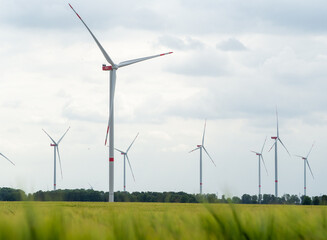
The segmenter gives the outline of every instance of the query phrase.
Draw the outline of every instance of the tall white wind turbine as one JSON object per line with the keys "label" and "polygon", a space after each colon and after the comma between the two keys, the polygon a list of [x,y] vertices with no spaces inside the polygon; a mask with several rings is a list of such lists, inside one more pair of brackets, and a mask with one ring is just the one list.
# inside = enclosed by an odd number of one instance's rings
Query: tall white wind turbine
{"label": "tall white wind turbine", "polygon": [[124,193],[126,190],[126,157],[134,180],[135,181],[134,173],[133,172],[128,156],[128,152],[135,141],[139,134],[138,132],[136,136],[130,145],[125,152],[120,150],[116,148],[114,149],[122,154],[121,155],[125,156],[124,157],[124,166],[123,171],[124,169],[124,175],[123,173],[124,177],[123,179],[124,185]]}
{"label": "tall white wind turbine", "polygon": [[4,158],[14,165],[15,165],[11,160],[1,153],[0,152],[0,156],[4,157]]}
{"label": "tall white wind turbine", "polygon": [[109,93],[110,97],[109,102],[109,117],[107,131],[105,141],[105,146],[107,143],[108,135],[109,133],[109,202],[114,202],[114,99],[116,80],[116,72],[119,68],[123,67],[143,61],[162,56],[173,53],[171,52],[165,53],[146,57],[120,62],[119,64],[115,64],[104,49],[97,39],[85,23],[80,16],[73,8],[69,3],[69,5],[79,18],[87,29],[96,43],[99,48],[107,61],[111,66],[102,65],[102,70],[110,72],[110,86]]}
{"label": "tall white wind turbine", "polygon": [[308,160],[308,158],[314,145],[314,143],[313,143],[309,152],[306,157],[298,155],[294,155],[301,158],[304,160],[304,196],[306,196],[306,189],[307,191],[306,182],[306,167],[307,165],[314,180],[314,176],[313,174],[310,166]]}
{"label": "tall white wind turbine", "polygon": [[203,135],[202,139],[202,143],[201,145],[197,145],[197,147],[189,152],[190,153],[194,151],[199,149],[200,151],[200,194],[202,194],[202,188],[203,184],[202,179],[202,149],[204,150],[212,162],[215,166],[216,168],[216,164],[215,163],[209,154],[204,145],[205,132],[206,126],[206,122],[205,120]]}
{"label": "tall white wind turbine", "polygon": [[60,164],[61,177],[63,177],[62,171],[61,162],[59,151],[59,147],[58,146],[59,144],[62,140],[70,128],[70,126],[57,142],[53,140],[53,138],[43,129],[42,129],[45,133],[50,139],[53,142],[49,145],[53,147],[54,147],[54,190],[56,190],[56,153],[58,153],[59,164]]}
{"label": "tall white wind turbine", "polygon": [[278,161],[277,154],[277,150],[278,140],[287,152],[289,156],[291,156],[289,152],[281,140],[279,136],[279,131],[278,118],[278,114],[277,109],[276,107],[276,111],[277,127],[277,136],[270,137],[275,141],[274,143],[270,149],[269,152],[274,146],[275,148],[275,197],[278,197],[278,164],[277,159]]}
{"label": "tall white wind turbine", "polygon": [[262,152],[263,154],[263,151],[266,141],[267,138],[266,138],[263,145],[260,153],[254,151],[250,151],[254,153],[258,156],[258,173],[259,177],[258,175],[259,183],[259,193],[258,198],[260,204],[261,202],[262,197],[261,192],[261,160],[263,163],[267,174],[268,176],[268,172],[263,158]]}

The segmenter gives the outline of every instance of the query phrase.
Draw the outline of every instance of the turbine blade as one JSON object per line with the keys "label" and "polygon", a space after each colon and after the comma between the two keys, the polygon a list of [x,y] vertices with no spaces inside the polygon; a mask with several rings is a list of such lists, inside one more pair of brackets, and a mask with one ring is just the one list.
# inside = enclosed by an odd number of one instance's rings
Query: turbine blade
{"label": "turbine blade", "polygon": [[314,141],[310,149],[309,153],[308,153],[306,158],[308,158],[308,156],[309,156],[311,152],[313,147],[314,147],[315,142]]}
{"label": "turbine blade", "polygon": [[204,146],[202,146],[206,153],[209,157],[215,166],[217,165],[215,163],[209,154]]}
{"label": "turbine blade", "polygon": [[58,146],[59,144],[69,130],[70,128],[70,126],[59,140],[57,144]]}
{"label": "turbine blade", "polygon": [[129,150],[135,141],[139,134],[138,132],[136,136],[126,151],[126,155],[127,154]]}
{"label": "turbine blade", "polygon": [[105,142],[105,147],[107,145],[107,141],[109,132],[110,121],[110,117],[109,117],[107,129],[106,133]]}
{"label": "turbine blade", "polygon": [[190,153],[194,151],[199,149],[199,147],[196,148],[188,152]]}
{"label": "turbine blade", "polygon": [[271,147],[268,152],[270,152],[273,147],[274,147],[276,143],[276,139],[275,142]]}
{"label": "turbine blade", "polygon": [[264,143],[261,150],[261,155],[263,152],[263,150],[267,139],[267,135],[264,142]]}
{"label": "turbine blade", "polygon": [[294,156],[304,159],[304,157],[299,155],[294,155]]}
{"label": "turbine blade", "polygon": [[202,142],[202,147],[204,144],[205,130],[206,128],[206,118],[205,121],[204,128]]}
{"label": "turbine blade", "polygon": [[127,154],[126,153],[126,158],[127,158],[130,169],[133,177],[135,183],[135,179],[134,175],[130,162]]}
{"label": "turbine blade", "polygon": [[121,153],[125,154],[126,153],[116,148],[114,148],[115,150]]}
{"label": "turbine blade", "polygon": [[268,174],[269,176],[266,166],[263,156],[264,155],[260,155],[260,157],[262,161],[268,177]]}
{"label": "turbine blade", "polygon": [[289,152],[283,143],[280,139],[279,137],[278,139],[287,152],[291,158],[291,156]]}
{"label": "turbine blade", "polygon": [[114,62],[111,59],[107,53],[97,39],[86,24],[85,23],[80,16],[74,9],[70,4],[69,5],[71,8],[82,22],[92,36],[98,46],[105,58],[108,62],[109,63],[113,66],[115,66]]}
{"label": "turbine blade", "polygon": [[52,141],[54,144],[57,144],[51,137],[44,129],[42,129],[46,134]]}
{"label": "turbine blade", "polygon": [[11,160],[1,153],[0,154],[0,155],[4,157],[6,159],[11,163],[14,165],[15,165]]}
{"label": "turbine blade", "polygon": [[158,57],[174,53],[172,52],[168,52],[166,53],[160,54],[147,57],[140,58],[124,61],[118,64],[119,69],[121,67],[122,67],[130,65],[136,63],[147,60]]}
{"label": "turbine blade", "polygon": [[276,108],[276,112],[277,126],[277,138],[279,138],[279,129],[278,120],[278,116],[277,105]]}
{"label": "turbine blade", "polygon": [[310,166],[308,160],[306,160],[306,162],[308,166],[310,171],[313,178],[314,180],[314,175],[313,174]]}
{"label": "turbine blade", "polygon": [[261,154],[257,152],[251,150],[251,152],[255,153],[256,154]]}
{"label": "turbine blade", "polygon": [[59,151],[59,147],[57,146],[56,145],[58,156],[59,162],[61,174],[61,178],[63,179],[63,175],[62,171],[61,160]]}
{"label": "turbine blade", "polygon": [[109,135],[110,127],[112,121],[113,111],[113,102],[115,93],[116,75],[116,71],[111,71],[110,74],[110,84],[112,84],[112,87],[110,89],[110,108],[107,130],[105,140],[105,146],[107,145],[108,135]]}

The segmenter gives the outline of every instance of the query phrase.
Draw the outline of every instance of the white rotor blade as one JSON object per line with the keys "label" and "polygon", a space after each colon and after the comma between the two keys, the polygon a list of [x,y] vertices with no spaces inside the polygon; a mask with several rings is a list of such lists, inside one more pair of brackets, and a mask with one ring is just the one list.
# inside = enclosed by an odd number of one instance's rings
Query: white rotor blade
{"label": "white rotor blade", "polygon": [[254,154],[259,154],[260,156],[260,153],[256,152],[251,150],[251,152],[256,153]]}
{"label": "white rotor blade", "polygon": [[138,132],[136,136],[126,151],[126,155],[127,154],[129,150],[135,141],[139,134]]}
{"label": "white rotor blade", "polygon": [[261,155],[263,152],[263,150],[267,139],[267,135],[264,142],[264,143],[261,150]]}
{"label": "white rotor blade", "polygon": [[122,67],[130,65],[136,63],[147,60],[158,57],[174,53],[172,52],[168,52],[166,53],[160,54],[147,57],[140,58],[131,60],[124,61],[118,64],[119,69],[121,67]]}
{"label": "white rotor blade", "polygon": [[215,163],[209,154],[204,146],[202,146],[204,150],[211,160],[216,167],[216,165]]}
{"label": "white rotor blade", "polygon": [[134,175],[130,162],[127,154],[126,153],[126,158],[127,158],[130,169],[133,177],[135,183],[135,179]]}
{"label": "white rotor blade", "polygon": [[1,153],[0,154],[0,155],[4,157],[6,159],[11,163],[14,165],[15,165],[13,162],[4,155]]}
{"label": "white rotor blade", "polygon": [[310,153],[308,153],[306,158],[308,158],[308,156],[309,156],[311,152],[313,147],[314,147],[314,143],[313,143],[309,152]]}
{"label": "white rotor blade", "polygon": [[278,120],[278,116],[277,105],[276,108],[276,112],[277,126],[277,138],[279,138],[279,129]]}
{"label": "white rotor blade", "polygon": [[58,156],[59,162],[61,174],[61,178],[63,179],[63,175],[62,171],[61,160],[59,151],[59,147],[57,146],[56,145]]}
{"label": "white rotor blade", "polygon": [[289,152],[283,143],[280,139],[279,137],[278,139],[287,152],[291,158],[291,156]]}
{"label": "white rotor blade", "polygon": [[262,161],[267,174],[268,176],[269,174],[268,173],[264,159],[262,155],[260,155],[260,157]]}
{"label": "white rotor blade", "polygon": [[82,19],[79,15],[70,4],[69,5],[76,14],[78,17],[82,22],[92,36],[96,43],[100,49],[105,58],[108,62],[109,63],[113,66],[115,66],[114,62],[111,59],[107,53],[99,42],[89,28]]}
{"label": "white rotor blade", "polygon": [[274,147],[276,143],[276,139],[275,142],[271,147],[268,152],[270,152],[273,147]]}
{"label": "white rotor blade", "polygon": [[111,116],[113,116],[113,102],[115,93],[116,75],[116,71],[110,71],[110,84],[114,84],[113,85],[110,89],[110,109],[108,123],[106,135],[105,140],[105,147],[107,144],[107,142],[110,129],[111,121],[112,121]]}
{"label": "white rotor blade", "polygon": [[293,155],[300,158],[305,159],[305,157],[298,155]]}
{"label": "white rotor blade", "polygon": [[204,128],[202,142],[202,147],[204,144],[205,130],[206,128],[206,119],[205,121]]}
{"label": "white rotor blade", "polygon": [[306,162],[308,166],[310,171],[313,178],[314,180],[314,175],[313,174],[310,166],[308,160],[306,160]]}
{"label": "white rotor blade", "polygon": [[59,144],[69,130],[70,128],[70,126],[59,140],[57,144],[58,146]]}
{"label": "white rotor blade", "polygon": [[56,146],[57,144],[51,137],[44,129],[42,129],[46,134],[52,141]]}
{"label": "white rotor blade", "polygon": [[196,148],[188,152],[190,153],[194,151],[199,149],[199,147]]}
{"label": "white rotor blade", "polygon": [[115,150],[123,154],[124,154],[126,153],[116,148],[114,148]]}

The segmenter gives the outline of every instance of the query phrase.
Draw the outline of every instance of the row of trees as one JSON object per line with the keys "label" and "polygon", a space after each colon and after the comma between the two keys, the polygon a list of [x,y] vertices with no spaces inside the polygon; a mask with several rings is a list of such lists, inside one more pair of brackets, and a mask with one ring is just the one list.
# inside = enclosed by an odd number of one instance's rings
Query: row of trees
{"label": "row of trees", "polygon": [[[206,194],[202,195],[198,194],[188,194],[184,192],[135,192],[131,193],[127,192],[115,192],[115,202],[159,202],[182,203],[199,203],[203,202],[210,203],[224,203],[247,204],[256,204],[260,203],[257,195],[243,194],[241,198],[236,196],[227,198],[223,195],[220,199],[214,194]],[[23,190],[8,188],[0,188],[0,201],[74,201],[97,202],[108,202],[108,192],[98,191],[88,189],[70,189],[51,191],[38,191],[27,195]],[[281,197],[276,197],[273,195],[267,194],[263,194],[260,199],[262,204],[289,204],[296,205],[300,204],[307,205],[327,205],[327,195],[310,197],[285,194]]]}

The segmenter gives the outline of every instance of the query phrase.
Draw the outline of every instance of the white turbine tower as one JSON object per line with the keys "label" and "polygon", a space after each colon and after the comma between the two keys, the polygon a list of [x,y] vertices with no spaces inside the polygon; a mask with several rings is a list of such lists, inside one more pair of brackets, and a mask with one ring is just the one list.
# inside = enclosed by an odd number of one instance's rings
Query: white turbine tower
{"label": "white turbine tower", "polygon": [[135,181],[134,173],[133,172],[128,156],[128,152],[135,141],[139,134],[138,132],[136,136],[130,145],[125,152],[122,151],[116,148],[114,149],[120,152],[124,157],[124,180],[123,178],[124,184],[124,193],[126,190],[126,157],[128,162],[134,181]]}
{"label": "white turbine tower", "polygon": [[58,146],[59,144],[62,140],[70,128],[71,127],[69,127],[60,139],[56,142],[51,137],[44,129],[42,129],[51,140],[53,143],[50,144],[50,146],[54,147],[54,190],[56,190],[56,153],[58,153],[59,164],[60,164],[61,177],[63,177],[62,171],[61,162],[59,151],[59,147]]}
{"label": "white turbine tower", "polygon": [[260,204],[261,202],[261,196],[262,198],[261,193],[261,160],[263,163],[267,174],[268,176],[268,172],[263,158],[262,152],[263,154],[263,151],[266,141],[267,138],[266,138],[263,145],[260,153],[254,151],[250,151],[254,153],[258,156],[258,171],[259,177],[258,175],[259,183],[259,193],[258,198]]}
{"label": "white turbine tower", "polygon": [[204,141],[206,125],[206,121],[205,121],[203,134],[202,141],[202,145],[197,145],[197,148],[194,149],[189,152],[190,153],[194,151],[199,149],[200,151],[200,194],[202,194],[202,184],[203,186],[202,177],[202,149],[204,150],[215,166],[216,168],[216,164],[215,163],[207,151],[204,145]]}
{"label": "white turbine tower", "polygon": [[308,160],[308,158],[314,145],[313,143],[309,152],[306,157],[298,155],[294,155],[301,158],[304,160],[304,196],[306,196],[306,188],[307,190],[306,183],[306,165],[307,165],[314,180],[314,177],[310,166]]}
{"label": "white turbine tower", "polygon": [[278,141],[279,141],[287,152],[289,156],[291,156],[289,152],[281,140],[279,136],[278,116],[278,114],[277,109],[276,107],[276,111],[277,127],[277,136],[271,137],[271,139],[275,140],[275,142],[272,146],[269,151],[274,147],[275,147],[275,197],[278,197],[278,170],[277,159],[278,161],[277,154],[277,145]]}
{"label": "white turbine tower", "polygon": [[150,59],[173,53],[171,52],[165,53],[136,59],[120,62],[122,63],[116,64],[114,63],[102,46],[88,27],[79,15],[73,8],[70,4],[69,5],[79,18],[87,29],[91,35],[104,56],[107,61],[111,66],[107,66],[103,63],[102,70],[106,71],[110,71],[110,86],[109,93],[110,97],[109,102],[109,118],[106,136],[105,141],[105,145],[106,145],[109,133],[109,202],[114,202],[114,99],[116,79],[116,72],[119,68]]}
{"label": "white turbine tower", "polygon": [[15,165],[11,160],[1,153],[0,152],[0,156],[4,157],[4,158],[14,165]]}

